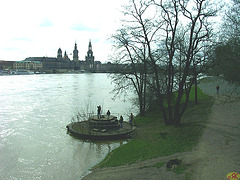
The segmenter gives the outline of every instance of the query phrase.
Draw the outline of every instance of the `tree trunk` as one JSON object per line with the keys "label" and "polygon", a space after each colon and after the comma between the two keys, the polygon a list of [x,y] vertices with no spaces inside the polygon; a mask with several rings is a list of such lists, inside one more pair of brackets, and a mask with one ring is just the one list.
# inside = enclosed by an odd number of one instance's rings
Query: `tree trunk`
{"label": "tree trunk", "polygon": [[195,104],[198,104],[197,89],[197,73],[195,61],[194,63],[193,61],[194,65],[194,76],[195,90]]}
{"label": "tree trunk", "polygon": [[174,120],[175,121],[173,121],[175,125],[179,125],[180,123],[180,105],[182,97],[183,92],[183,88],[179,88],[178,95],[175,105]]}
{"label": "tree trunk", "polygon": [[164,109],[163,99],[160,97],[158,101],[160,107],[161,113],[162,111],[163,118],[165,125],[171,125],[167,117],[167,114],[165,108]]}
{"label": "tree trunk", "polygon": [[195,83],[195,104],[198,104],[198,100],[197,87],[197,83]]}

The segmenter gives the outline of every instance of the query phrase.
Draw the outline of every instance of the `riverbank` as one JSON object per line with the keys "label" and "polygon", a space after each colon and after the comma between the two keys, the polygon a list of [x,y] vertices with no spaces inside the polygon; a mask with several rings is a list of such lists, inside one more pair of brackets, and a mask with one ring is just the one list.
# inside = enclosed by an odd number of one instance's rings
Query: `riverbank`
{"label": "riverbank", "polygon": [[[177,153],[168,154],[172,149],[186,145],[186,142],[180,142],[178,146],[173,145],[166,135],[166,137],[170,144],[165,151],[165,155],[160,153],[158,155],[162,157],[147,157],[148,159],[144,160],[140,159],[134,161],[130,160],[130,164],[126,162],[119,166],[110,163],[112,158],[115,161],[114,154],[118,154],[120,162],[121,162],[125,155],[135,156],[136,152],[133,152],[132,149],[128,149],[128,152],[122,152],[122,156],[117,152],[126,147],[122,146],[115,151],[109,154],[105,161],[94,168],[92,173],[85,177],[84,180],[91,179],[179,179],[227,179],[226,175],[230,172],[239,172],[239,166],[240,153],[239,130],[240,124],[238,121],[240,114],[239,108],[240,102],[240,98],[237,94],[230,98],[226,95],[233,95],[229,84],[222,80],[207,81],[201,84],[201,87],[205,92],[214,97],[214,102],[213,107],[211,102],[204,99],[200,101],[200,105],[204,104],[203,108],[199,108],[199,106],[190,108],[183,119],[189,122],[184,122],[183,126],[190,126],[200,137],[195,136],[195,146],[187,145],[190,149],[184,149],[179,148]],[[181,165],[175,167],[170,170],[166,170],[166,163],[172,159],[178,159],[182,161]],[[216,96],[216,84],[220,84],[222,94]],[[152,148],[148,148],[149,153],[157,151]],[[146,148],[144,147],[139,147],[141,153],[146,154],[141,150]],[[150,129],[155,132],[153,125]],[[179,137],[184,136],[180,132]],[[144,137],[147,134],[141,133]],[[179,127],[183,129],[185,127]]]}
{"label": "riverbank", "polygon": [[149,113],[145,118],[139,116],[136,120],[137,126],[137,132],[134,138],[128,143],[115,150],[108,155],[103,162],[93,168],[93,173],[91,173],[83,179],[124,179],[167,179],[171,177],[170,179],[184,179],[189,176],[190,176],[191,172],[186,170],[189,169],[188,164],[183,163],[175,168],[171,169],[166,169],[166,165],[169,160],[174,159],[184,160],[184,157],[189,155],[196,146],[204,128],[203,124],[206,123],[208,118],[213,101],[211,97],[205,94],[199,89],[199,104],[194,106],[194,93],[190,95],[191,102],[189,107],[183,117],[182,125],[178,127],[172,126],[165,126],[162,120],[160,113],[154,112]]}

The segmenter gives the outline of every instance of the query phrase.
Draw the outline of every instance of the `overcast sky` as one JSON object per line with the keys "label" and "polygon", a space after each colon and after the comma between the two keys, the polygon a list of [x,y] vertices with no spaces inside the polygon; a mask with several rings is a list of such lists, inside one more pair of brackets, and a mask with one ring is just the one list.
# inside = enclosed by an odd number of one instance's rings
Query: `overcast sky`
{"label": "overcast sky", "polygon": [[1,0],[0,23],[1,21],[0,32],[0,60],[12,60],[14,61],[23,60],[28,57],[40,57],[45,56],[52,57],[56,57],[58,48],[60,47],[64,53],[65,49],[71,60],[72,58],[72,53],[76,40],[79,52],[79,59],[84,60],[87,53],[89,40],[91,39],[95,59],[104,62],[108,61],[108,57],[111,52],[111,43],[107,40],[110,35],[116,31],[117,26],[120,26],[119,20],[122,13],[119,11],[124,3],[126,4],[129,0],[46,0]]}

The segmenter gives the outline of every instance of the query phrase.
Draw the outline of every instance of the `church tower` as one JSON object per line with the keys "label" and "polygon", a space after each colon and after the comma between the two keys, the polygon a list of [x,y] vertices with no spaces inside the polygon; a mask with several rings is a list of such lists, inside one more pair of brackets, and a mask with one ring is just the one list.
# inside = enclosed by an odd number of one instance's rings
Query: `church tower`
{"label": "church tower", "polygon": [[75,41],[75,46],[73,52],[73,61],[78,61],[79,59],[78,54],[77,45]]}
{"label": "church tower", "polygon": [[62,52],[61,48],[59,48],[57,54],[57,59],[60,60],[62,59]]}
{"label": "church tower", "polygon": [[69,60],[70,60],[66,52],[67,51],[65,51],[63,59],[68,61]]}
{"label": "church tower", "polygon": [[86,63],[86,69],[89,70],[94,70],[95,69],[94,64],[94,58],[92,48],[91,40],[90,39],[87,53],[87,56],[85,57]]}

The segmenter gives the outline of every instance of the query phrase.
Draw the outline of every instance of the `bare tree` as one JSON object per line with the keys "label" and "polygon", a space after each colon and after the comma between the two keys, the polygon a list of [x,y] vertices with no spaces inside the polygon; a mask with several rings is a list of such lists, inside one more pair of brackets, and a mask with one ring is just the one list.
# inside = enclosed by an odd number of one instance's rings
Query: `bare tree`
{"label": "bare tree", "polygon": [[[132,66],[134,61],[138,61],[144,62],[147,68],[144,70],[148,70],[145,75],[149,77],[144,79],[144,83],[149,85],[155,96],[163,116],[165,124],[169,125],[173,124],[178,125],[185,110],[188,103],[190,91],[195,79],[190,77],[192,76],[196,78],[197,74],[196,68],[200,62],[196,61],[196,57],[203,52],[204,45],[210,43],[212,31],[211,25],[208,21],[209,18],[215,16],[217,11],[212,7],[209,0],[161,0],[157,2],[156,0],[147,1],[141,0],[131,0],[131,4],[125,12],[125,15],[128,15],[128,20],[124,22],[124,29],[132,29],[126,33],[129,38],[119,42],[122,42],[127,50]],[[191,66],[195,69],[195,73],[191,74]],[[175,99],[174,95],[175,90],[177,94]],[[182,106],[183,97],[186,97],[184,101]],[[131,47],[132,52],[127,48]],[[134,53],[134,57],[129,55]],[[167,105],[164,104],[166,100]],[[144,59],[143,56],[143,50],[144,52]]]}
{"label": "bare tree", "polygon": [[[161,59],[160,62],[165,64],[167,74],[165,77],[167,82],[166,86],[167,108],[164,108],[163,101],[158,101],[163,112],[167,112],[168,113],[164,116],[166,124],[180,124],[180,120],[187,106],[189,98],[189,94],[193,83],[196,78],[191,78],[190,70],[191,66],[196,70],[197,64],[197,61],[194,61],[196,55],[201,52],[206,42],[210,43],[212,30],[211,25],[207,20],[210,17],[215,16],[217,11],[211,8],[209,1],[203,0],[188,1],[186,0],[177,0],[161,1],[157,2],[152,0],[153,4],[159,9],[160,14],[157,18],[161,25],[160,32],[158,33],[159,37],[159,41],[163,41],[165,46],[161,50],[166,52],[166,57]],[[177,91],[177,96],[175,100],[173,91]],[[181,105],[184,95],[186,97],[183,105]],[[195,71],[193,77],[197,77],[197,72]],[[157,61],[150,61],[153,63],[157,64]],[[156,72],[156,76],[160,75]]]}
{"label": "bare tree", "polygon": [[[130,29],[124,28],[126,29],[120,29],[116,34],[111,37],[114,39],[116,45],[116,49],[120,51],[118,55],[117,64],[123,64],[119,66],[118,65],[117,74],[111,74],[112,79],[115,84],[115,88],[113,91],[117,94],[124,92],[126,88],[131,88],[137,93],[139,109],[141,117],[145,115],[146,107],[146,91],[147,87],[146,82],[147,75],[146,54],[146,48],[144,44],[140,42],[136,42],[136,37],[132,38],[133,35]],[[139,43],[141,46],[138,46],[134,43]],[[130,37],[128,33],[132,34]]]}
{"label": "bare tree", "polygon": [[239,38],[240,34],[240,0],[231,0],[231,1],[228,7],[229,7],[226,11],[223,18],[222,31],[221,35],[222,34],[221,38],[225,41],[234,38]]}

